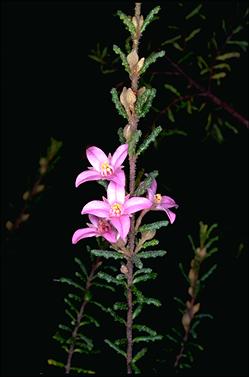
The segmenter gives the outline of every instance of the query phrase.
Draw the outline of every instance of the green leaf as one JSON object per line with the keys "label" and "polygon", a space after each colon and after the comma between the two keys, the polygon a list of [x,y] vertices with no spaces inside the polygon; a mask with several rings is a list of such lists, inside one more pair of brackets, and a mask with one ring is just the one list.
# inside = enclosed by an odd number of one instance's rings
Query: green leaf
{"label": "green leaf", "polygon": [[95,283],[95,281],[92,285],[96,287],[108,289],[109,290],[115,292],[115,288],[109,285],[105,284]]}
{"label": "green leaf", "polygon": [[180,97],[181,95],[175,87],[169,84],[164,84],[164,87],[177,96]]}
{"label": "green leaf", "polygon": [[157,340],[160,340],[164,337],[161,335],[156,335],[154,336],[143,336],[137,337],[133,339],[133,343],[144,342],[148,342],[153,341],[153,342]]}
{"label": "green leaf", "polygon": [[152,223],[143,225],[137,230],[141,233],[142,233],[152,230],[157,230],[163,227],[165,227],[170,223],[167,221],[159,221]]}
{"label": "green leaf", "polygon": [[240,53],[238,52],[228,52],[230,53],[226,53],[222,55],[217,56],[216,59],[217,60],[223,61],[231,58],[238,58],[240,57]]}
{"label": "green leaf", "polygon": [[149,136],[145,138],[145,139],[141,145],[139,147],[136,154],[138,156],[142,153],[148,148],[151,143],[155,141],[157,137],[160,133],[162,131],[162,127],[161,126],[157,126],[159,127],[154,128]]}
{"label": "green leaf", "polygon": [[152,102],[156,94],[156,89],[154,88],[147,88],[143,93],[138,96],[135,106],[135,110],[138,117],[141,118],[145,117],[145,116],[148,112],[150,109],[152,105]]}
{"label": "green leaf", "polygon": [[134,273],[134,277],[138,275],[143,274],[151,273],[152,271],[152,269],[150,268],[143,268],[139,270]]}
{"label": "green leaf", "polygon": [[84,288],[77,283],[73,281],[73,280],[69,278],[62,277],[58,279],[55,279],[55,281],[62,283],[67,284],[81,290],[82,291],[84,291]]}
{"label": "green leaf", "polygon": [[198,14],[199,14],[200,9],[202,8],[203,4],[199,4],[197,7],[192,10],[189,14],[185,16],[186,21],[187,20]]}
{"label": "green leaf", "polygon": [[179,264],[179,268],[183,276],[188,283],[189,283],[189,279],[186,273],[185,272],[185,271],[181,262]]}
{"label": "green leaf", "polygon": [[149,24],[156,19],[155,16],[160,10],[160,6],[157,6],[151,10],[146,17],[144,21],[141,29],[141,33],[143,33]]}
{"label": "green leaf", "polygon": [[129,141],[129,145],[128,149],[129,155],[135,155],[135,152],[136,146],[142,134],[141,130],[136,130],[132,135],[130,140]]}
{"label": "green leaf", "polygon": [[164,41],[164,43],[163,41],[161,45],[163,46],[167,44],[171,44],[175,42],[180,39],[181,39],[182,36],[180,35],[178,35],[170,39]]}
{"label": "green leaf", "polygon": [[123,67],[124,65],[125,69],[129,74],[130,72],[129,65],[127,61],[127,57],[126,56],[122,51],[117,45],[113,45],[113,50],[118,56],[119,54]]}
{"label": "green leaf", "polygon": [[60,329],[71,333],[72,331],[73,330],[69,327],[62,324],[59,324],[58,326]]}
{"label": "green leaf", "polygon": [[104,272],[100,271],[99,273],[98,271],[97,277],[106,281],[109,283],[113,283],[117,285],[123,285],[123,282],[122,282],[118,280],[112,276]]}
{"label": "green leaf", "polygon": [[217,266],[217,264],[213,265],[200,279],[200,282],[205,282],[203,281],[207,280],[208,277],[211,276],[212,273],[216,270]]}
{"label": "green leaf", "polygon": [[135,263],[136,268],[141,269],[143,268],[143,264],[138,255],[136,254],[134,254],[132,258],[134,265]]}
{"label": "green leaf", "polygon": [[126,359],[126,353],[114,344],[114,343],[107,339],[104,339],[105,344],[106,343],[118,353],[125,357]]}
{"label": "green leaf", "polygon": [[139,369],[135,363],[131,362],[131,366],[133,371],[134,371],[135,374],[141,374],[141,370]]}
{"label": "green leaf", "polygon": [[154,330],[153,330],[150,328],[144,325],[135,324],[134,326],[133,324],[133,329],[135,329],[139,331],[140,332],[145,332],[152,336],[156,336],[157,334],[158,333]]}
{"label": "green leaf", "polygon": [[78,313],[78,309],[74,306],[70,300],[66,298],[64,298],[64,302],[70,307],[70,309],[76,313]]}
{"label": "green leaf", "polygon": [[84,314],[84,318],[85,318],[87,319],[89,324],[91,324],[91,323],[95,325],[96,327],[100,327],[100,323],[93,317],[87,314]]}
{"label": "green leaf", "polygon": [[140,250],[145,249],[149,247],[158,245],[159,243],[159,241],[155,239],[151,239],[153,240],[147,241],[142,245]]}
{"label": "green leaf", "polygon": [[151,64],[155,62],[156,62],[157,59],[164,56],[165,55],[165,51],[163,50],[158,52],[153,52],[149,57],[145,59],[143,67],[141,68],[140,75],[141,75],[146,72],[146,71]]}
{"label": "green leaf", "polygon": [[132,318],[134,319],[141,313],[142,309],[142,305],[138,305],[134,311],[133,310],[133,314]]}
{"label": "green leaf", "polygon": [[222,78],[226,77],[226,72],[221,72],[217,73],[211,76],[212,79],[219,80]]}
{"label": "green leaf", "polygon": [[218,69],[223,69],[225,68],[229,71],[231,71],[230,65],[226,63],[220,63],[216,65],[215,64],[213,68]]}
{"label": "green leaf", "polygon": [[170,108],[168,108],[167,113],[169,119],[173,124],[175,121],[175,119],[173,113]]}
{"label": "green leaf", "polygon": [[185,304],[182,300],[177,297],[172,298],[178,303],[184,307],[184,309],[186,305]]}
{"label": "green leaf", "polygon": [[248,46],[248,42],[246,41],[230,40],[226,42],[228,43],[226,44],[238,45],[245,53],[247,50]]}
{"label": "green leaf", "polygon": [[144,300],[145,298],[144,304],[151,305],[151,304],[157,307],[160,307],[162,305],[160,301],[157,299],[153,298],[149,298],[145,297]]}
{"label": "green leaf", "polygon": [[195,253],[196,252],[196,248],[191,235],[189,235],[187,236],[191,244],[192,248],[192,249],[194,252]]}
{"label": "green leaf", "polygon": [[[117,132],[118,136],[119,136],[119,140],[121,144],[124,144],[126,141],[123,134],[124,129],[121,127],[120,127]],[[126,112],[125,113],[126,115]]]}
{"label": "green leaf", "polygon": [[212,238],[206,243],[205,247],[208,249],[214,242],[215,242],[219,240],[219,237],[217,236]]}
{"label": "green leaf", "polygon": [[91,339],[84,335],[80,333],[78,333],[77,335],[77,339],[78,338],[84,341],[84,343],[90,352],[93,348],[93,343],[92,339]]}
{"label": "green leaf", "polygon": [[138,253],[139,257],[142,258],[146,259],[151,258],[160,257],[164,256],[167,252],[163,250],[151,250],[153,251],[142,252]]}
{"label": "green leaf", "polygon": [[[114,88],[112,88],[110,92],[112,96],[112,100],[118,112],[123,118],[128,119],[127,113],[126,112],[120,101],[117,90]],[[122,132],[123,134],[123,130],[121,127]]]}
{"label": "green leaf", "polygon": [[196,36],[201,30],[200,28],[196,28],[198,29],[194,29],[185,39],[186,42],[190,41],[190,40]]}
{"label": "green leaf", "polygon": [[151,279],[155,279],[157,276],[157,274],[152,272],[152,273],[136,277],[133,281],[133,284],[137,284],[137,283],[146,281]]}
{"label": "green leaf", "polygon": [[177,339],[174,337],[168,334],[166,334],[166,338],[167,338],[173,342],[174,343],[178,345],[179,343],[178,339]]}
{"label": "green leaf", "polygon": [[91,253],[96,256],[101,257],[103,257],[107,259],[111,258],[116,259],[122,259],[124,258],[122,254],[118,252],[107,250],[97,250],[93,249],[95,250],[91,250]]}
{"label": "green leaf", "polygon": [[116,310],[127,310],[127,304],[123,302],[117,302],[113,305],[113,309]]}
{"label": "green leaf", "polygon": [[158,172],[156,169],[155,171],[148,173],[146,178],[140,184],[136,190],[135,189],[134,196],[138,196],[143,195],[146,191],[151,185],[153,180],[158,176]]}
{"label": "green leaf", "polygon": [[69,298],[74,300],[78,302],[81,302],[82,301],[82,297],[80,297],[75,294],[69,293],[68,296]]}
{"label": "green leaf", "polygon": [[48,361],[47,359],[48,365],[56,366],[57,367],[64,368],[65,366],[65,364],[52,359],[48,359]]}
{"label": "green leaf", "polygon": [[204,318],[213,319],[214,318],[211,314],[205,313],[201,313],[196,315],[195,316],[196,319],[200,319]]}
{"label": "green leaf", "polygon": [[84,265],[80,259],[76,257],[75,256],[74,261],[79,265],[81,272],[82,270],[83,275],[87,278],[88,276],[87,271]]}
{"label": "green leaf", "polygon": [[125,13],[120,10],[119,11],[118,9],[117,14],[119,17],[123,22],[126,27],[126,29],[132,34],[130,35],[134,35],[136,32],[136,31],[135,27],[131,20]]}
{"label": "green leaf", "polygon": [[89,370],[77,367],[72,367],[70,368],[72,372],[73,371],[74,371],[79,374],[84,374],[82,375],[87,374],[95,374],[96,372],[92,370]]}
{"label": "green leaf", "polygon": [[146,353],[147,352],[147,348],[143,348],[133,357],[132,362],[134,363],[141,359]]}
{"label": "green leaf", "polygon": [[125,325],[126,323],[124,319],[116,314],[111,308],[107,308],[105,307],[101,304],[97,302],[93,301],[92,300],[92,304],[96,305],[98,307],[103,311],[111,315],[115,321],[119,322],[120,323]]}

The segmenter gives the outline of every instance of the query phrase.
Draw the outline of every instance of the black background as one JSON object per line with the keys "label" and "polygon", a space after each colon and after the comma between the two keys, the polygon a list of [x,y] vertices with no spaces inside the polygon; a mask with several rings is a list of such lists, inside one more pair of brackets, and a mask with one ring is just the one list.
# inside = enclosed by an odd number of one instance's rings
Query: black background
{"label": "black background", "polygon": [[[84,153],[86,146],[95,145],[112,153],[118,145],[116,129],[125,124],[115,111],[108,91],[121,80],[129,81],[122,71],[106,77],[101,74],[97,65],[88,58],[89,53],[99,40],[103,45],[122,44],[126,35],[115,13],[118,8],[129,14],[133,7],[131,2],[21,2],[3,1],[2,7],[2,208],[3,233],[5,238],[4,224],[11,214],[10,203],[17,207],[30,179],[34,178],[38,162],[51,136],[63,141],[62,159],[50,177],[48,189],[35,208],[31,219],[11,240],[2,242],[2,376],[56,375],[57,372],[47,366],[47,358],[60,359],[58,347],[52,339],[58,323],[63,322],[63,289],[53,282],[53,278],[74,273],[73,257],[84,252],[84,242],[72,248],[71,241],[72,233],[84,224],[80,211],[83,205],[102,192],[93,181],[74,189],[76,175],[88,166]],[[186,236],[190,233],[197,239],[199,221],[219,224],[219,253],[213,257],[218,267],[202,295],[202,309],[215,315],[213,321],[206,321],[201,330],[201,341],[206,350],[197,357],[192,374],[206,376],[247,376],[247,326],[248,308],[247,304],[248,268],[246,251],[236,259],[239,243],[247,243],[248,211],[248,166],[247,159],[248,147],[247,130],[240,124],[238,135],[229,134],[222,146],[211,140],[202,143],[197,125],[189,116],[186,128],[198,130],[186,138],[164,139],[157,150],[152,147],[139,164],[149,170],[160,169],[159,188],[179,203],[176,222],[161,234],[161,246],[169,252],[163,260],[152,262],[160,276],[149,288],[150,295],[162,299],[164,309],[150,309],[143,316],[144,322],[160,331],[169,331],[176,315],[172,296],[179,295],[186,300],[186,288],[177,266],[180,259],[187,266],[191,258],[191,250]],[[116,332],[122,331],[107,317],[103,317],[103,326],[96,336],[103,353],[86,361],[86,368],[94,368],[102,375],[117,375],[125,371],[124,361],[102,344],[102,336],[113,339]],[[246,117],[247,111],[247,57],[244,56],[236,66],[228,84],[218,93]],[[160,20],[154,23],[144,36],[143,44],[153,41],[156,48],[164,40],[169,16],[174,17],[174,2],[166,2],[162,4]],[[245,2],[210,2],[207,8],[210,32],[217,18],[226,13],[232,20],[239,8],[245,8]],[[151,373],[157,357],[163,355],[163,348],[153,345],[145,363],[144,373]],[[147,13],[155,3],[145,2],[142,12]],[[160,375],[169,375],[169,370],[161,368]],[[164,219],[163,213],[157,213],[157,219]],[[196,2],[189,2],[190,10]]]}

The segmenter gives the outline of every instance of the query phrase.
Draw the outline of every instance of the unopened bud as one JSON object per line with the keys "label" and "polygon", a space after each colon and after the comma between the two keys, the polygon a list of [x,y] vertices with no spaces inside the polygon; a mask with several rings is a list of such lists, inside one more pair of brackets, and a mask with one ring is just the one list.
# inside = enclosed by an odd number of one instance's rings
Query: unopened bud
{"label": "unopened bud", "polygon": [[137,21],[136,17],[134,15],[132,18],[132,22],[136,29],[137,29],[138,24]]}
{"label": "unopened bud", "polygon": [[27,214],[22,214],[21,219],[22,222],[24,222],[28,220],[30,216],[30,214],[26,213]]}
{"label": "unopened bud", "polygon": [[9,231],[11,231],[13,228],[13,223],[9,220],[8,220],[5,225],[6,229]]}
{"label": "unopened bud", "polygon": [[136,65],[138,62],[139,58],[137,53],[136,50],[132,50],[130,54],[128,54],[127,59],[127,61],[131,70],[133,70]]}
{"label": "unopened bud", "polygon": [[148,231],[142,233],[142,238],[143,242],[153,239],[156,233],[156,230],[152,230]]}
{"label": "unopened bud", "polygon": [[191,305],[190,301],[187,301],[186,304],[187,308],[190,309]]}
{"label": "unopened bud", "polygon": [[128,268],[124,265],[122,265],[120,269],[121,273],[124,273],[122,274],[127,275],[128,271]]}
{"label": "unopened bud", "polygon": [[39,193],[43,191],[45,187],[45,185],[41,185],[43,184],[39,185],[35,188],[35,193]]}
{"label": "unopened bud", "polygon": [[129,88],[126,93],[126,100],[128,104],[132,109],[133,107],[133,106],[136,101],[136,96],[131,88]]}
{"label": "unopened bud", "polygon": [[145,58],[141,58],[137,64],[137,71],[139,72],[143,66],[144,64]]}
{"label": "unopened bud", "polygon": [[195,314],[199,311],[200,307],[200,303],[198,303],[194,305],[192,310],[193,316]]}
{"label": "unopened bud", "polygon": [[24,193],[22,197],[25,202],[29,197],[30,195],[30,193],[31,192],[28,191],[24,192]]}
{"label": "unopened bud", "polygon": [[120,95],[120,101],[121,103],[125,108],[126,104],[126,96],[127,88],[125,87],[124,86]]}
{"label": "unopened bud", "polygon": [[188,276],[191,283],[193,283],[196,279],[196,274],[194,270],[192,269],[190,269]]}
{"label": "unopened bud", "polygon": [[144,20],[143,15],[140,16],[139,25],[140,29],[141,29],[144,22]]}
{"label": "unopened bud", "polygon": [[187,331],[188,331],[191,320],[191,319],[188,313],[186,311],[183,315],[182,320],[182,324],[186,332]]}
{"label": "unopened bud", "polygon": [[123,134],[123,135],[127,142],[130,140],[132,133],[130,124],[128,124],[124,127]]}
{"label": "unopened bud", "polygon": [[192,297],[194,296],[194,292],[192,287],[189,287],[188,290],[189,295]]}
{"label": "unopened bud", "polygon": [[202,260],[206,257],[207,253],[205,246],[204,248],[198,248],[196,251],[197,254],[200,258]]}
{"label": "unopened bud", "polygon": [[137,93],[139,97],[140,96],[146,91],[146,89],[144,86],[140,88]]}

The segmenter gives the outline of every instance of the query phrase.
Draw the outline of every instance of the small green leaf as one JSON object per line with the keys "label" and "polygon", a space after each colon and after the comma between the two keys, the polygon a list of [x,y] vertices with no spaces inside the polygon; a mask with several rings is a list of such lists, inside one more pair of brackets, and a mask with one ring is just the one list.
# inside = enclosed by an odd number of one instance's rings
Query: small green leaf
{"label": "small green leaf", "polygon": [[146,150],[149,146],[149,145],[155,141],[157,137],[160,133],[162,131],[162,127],[161,126],[157,126],[159,127],[154,128],[149,136],[145,138],[145,139],[141,145],[139,147],[136,154],[138,156]]}
{"label": "small green leaf", "polygon": [[138,305],[134,311],[133,310],[133,314],[132,318],[134,319],[141,313],[142,309],[142,305]]}
{"label": "small green leaf", "polygon": [[175,122],[175,119],[173,113],[169,107],[167,111],[167,112],[169,120],[173,123]]}
{"label": "small green leaf", "polygon": [[159,243],[159,241],[155,239],[151,239],[153,240],[147,241],[142,245],[142,246],[140,250],[145,249],[149,247],[158,245]]}
{"label": "small green leaf", "polygon": [[117,285],[123,284],[123,283],[112,276],[104,272],[100,271],[99,273],[98,271],[97,277],[106,281],[109,283],[113,283]]}
{"label": "small green leaf", "polygon": [[155,62],[156,62],[157,59],[164,56],[165,55],[165,51],[163,50],[158,52],[153,52],[149,57],[145,59],[143,67],[141,68],[140,75],[141,75],[146,72],[146,71],[151,64]]}
{"label": "small green leaf", "polygon": [[163,46],[167,44],[171,44],[175,42],[180,39],[181,39],[182,36],[180,35],[178,35],[170,39],[164,41],[164,43],[163,41],[161,45]]}
{"label": "small green leaf", "polygon": [[169,222],[165,220],[166,221],[158,221],[153,223],[142,225],[138,230],[138,232],[142,233],[152,230],[157,230],[161,228],[162,227],[166,227],[169,223]]}
{"label": "small green leaf", "polygon": [[229,59],[234,58],[238,58],[240,57],[240,53],[238,52],[228,52],[230,53],[226,53],[222,55],[217,56],[216,59],[217,60],[223,61]]}
{"label": "small green leaf", "polygon": [[118,133],[120,143],[123,144],[126,142],[126,141],[123,134],[124,129],[121,127],[119,129],[118,127],[117,135]]}
{"label": "small green leaf", "polygon": [[226,42],[228,43],[226,44],[238,45],[245,53],[247,50],[248,46],[248,42],[246,41],[230,40]]}
{"label": "small green leaf", "polygon": [[149,24],[156,19],[155,17],[158,12],[160,11],[160,6],[157,6],[151,10],[146,17],[144,21],[141,29],[141,33],[143,33]]}
{"label": "small green leaf", "polygon": [[187,20],[198,14],[199,14],[200,9],[202,8],[203,4],[199,4],[197,7],[192,10],[189,14],[185,16],[186,21]]}
{"label": "small green leaf", "polygon": [[140,258],[148,259],[149,258],[161,257],[165,255],[167,252],[163,250],[153,250],[151,251],[142,252],[138,253],[138,254]]}
{"label": "small green leaf", "polygon": [[79,258],[75,257],[74,260],[79,266],[81,271],[82,271],[83,275],[87,278],[88,276],[87,271],[83,263]]}
{"label": "small green leaf", "polygon": [[64,368],[65,366],[65,364],[52,359],[48,359],[48,361],[47,359],[48,365],[56,366],[57,367]]}
{"label": "small green leaf", "polygon": [[156,169],[155,171],[148,173],[146,178],[140,184],[136,190],[135,189],[134,196],[138,196],[143,195],[146,191],[151,185],[153,180],[154,179],[158,176],[158,172]]}
{"label": "small green leaf", "polygon": [[100,327],[100,325],[98,321],[93,317],[87,314],[84,314],[84,318],[86,318],[89,322],[90,325],[91,323],[95,325],[96,327]]}
{"label": "small green leaf", "polygon": [[137,254],[134,254],[132,258],[133,261],[136,267],[136,268],[141,269],[143,268],[143,264],[141,260]]}
{"label": "small green leaf", "polygon": [[143,336],[137,337],[133,339],[133,343],[144,342],[148,342],[153,341],[153,342],[157,340],[160,340],[164,337],[161,335],[156,335],[154,336]]}
{"label": "small green leaf", "polygon": [[58,279],[55,279],[55,281],[59,281],[58,282],[67,284],[72,286],[76,288],[82,290],[80,291],[84,291],[84,288],[77,283],[73,281],[73,280],[69,278],[62,277]]}
{"label": "small green leaf", "polygon": [[74,371],[79,374],[84,374],[82,375],[87,374],[95,374],[96,372],[92,370],[89,370],[77,367],[72,367],[70,368],[72,372],[73,371]]}
{"label": "small green leaf", "polygon": [[117,45],[113,45],[113,50],[118,56],[119,54],[123,67],[124,65],[125,69],[129,74],[130,72],[130,71],[126,56],[122,51]]}
{"label": "small green leaf", "polygon": [[133,280],[133,284],[137,284],[137,283],[146,281],[151,279],[155,279],[157,276],[157,274],[155,273],[149,273],[151,274],[142,275],[137,277]]}
{"label": "small green leaf", "polygon": [[152,271],[152,269],[150,268],[143,268],[139,270],[134,273],[134,277],[141,274],[151,273]]}
{"label": "small green leaf", "polygon": [[194,38],[201,30],[200,28],[196,28],[198,29],[194,29],[185,39],[186,43],[187,42]]}
{"label": "small green leaf", "polygon": [[168,334],[166,334],[166,338],[167,338],[173,342],[174,343],[178,345],[179,342],[178,339],[177,339],[174,337]]}
{"label": "small green leaf", "polygon": [[102,284],[94,282],[92,285],[93,286],[101,288],[104,288],[109,290],[115,292],[115,288],[111,286],[106,284]]}
{"label": "small green leaf", "polygon": [[71,333],[72,331],[73,330],[69,327],[62,324],[58,324],[60,325],[58,326],[60,329]]}
{"label": "small green leaf", "polygon": [[208,279],[209,275],[210,277],[212,273],[216,270],[217,266],[217,264],[213,265],[200,279],[200,282],[203,282]]}
{"label": "small green leaf", "polygon": [[172,298],[178,303],[184,307],[184,309],[186,305],[185,304],[182,300],[177,297]]}
{"label": "small green leaf", "polygon": [[126,353],[114,344],[114,343],[107,339],[104,339],[105,344],[106,343],[113,349],[118,353],[125,357],[126,359]]}
{"label": "small green leaf", "polygon": [[145,298],[144,304],[151,305],[151,304],[157,307],[160,307],[162,305],[160,301],[157,299],[153,298],[149,298],[145,297],[144,300]]}
{"label": "small green leaf", "polygon": [[131,20],[125,13],[120,10],[119,11],[118,9],[117,14],[119,17],[123,22],[126,27],[126,29],[132,34],[130,35],[134,35],[136,32],[136,31],[135,27]]}
{"label": "small green leaf", "polygon": [[107,250],[97,250],[93,249],[95,250],[91,250],[91,253],[96,256],[103,257],[107,259],[111,258],[116,259],[120,259],[124,258],[122,254],[118,252]]}
{"label": "small green leaf", "polygon": [[174,94],[178,96],[179,98],[181,95],[175,87],[169,84],[164,84],[164,87]]}
{"label": "small green leaf", "polygon": [[117,302],[113,305],[113,309],[116,310],[126,310],[127,308],[127,304],[123,302]]}
{"label": "small green leaf", "polygon": [[179,264],[179,268],[183,276],[188,283],[189,283],[189,279],[186,273],[185,272],[185,271],[181,262]]}
{"label": "small green leaf", "polygon": [[152,336],[156,336],[157,334],[158,333],[154,330],[153,330],[150,328],[144,325],[135,324],[134,326],[133,324],[133,329],[135,329],[139,331],[140,332],[145,332]]}
{"label": "small green leaf", "polygon": [[144,348],[142,349],[134,356],[132,360],[133,362],[134,363],[138,361],[140,359],[146,354],[147,350],[147,348]]}
{"label": "small green leaf", "polygon": [[222,78],[226,77],[226,72],[220,72],[218,73],[217,73],[211,76],[212,79],[216,80],[220,80]]}
{"label": "small green leaf", "polygon": [[[118,111],[119,115],[121,115],[123,118],[128,119],[127,113],[126,112],[120,101],[117,90],[114,88],[112,88],[110,92],[112,96],[112,100],[115,106],[117,111]],[[121,127],[122,132],[123,134],[123,130]]]}
{"label": "small green leaf", "polygon": [[147,88],[143,93],[138,96],[135,106],[135,110],[138,117],[141,118],[145,117],[145,116],[151,108],[153,99],[156,95],[156,89],[154,88]]}

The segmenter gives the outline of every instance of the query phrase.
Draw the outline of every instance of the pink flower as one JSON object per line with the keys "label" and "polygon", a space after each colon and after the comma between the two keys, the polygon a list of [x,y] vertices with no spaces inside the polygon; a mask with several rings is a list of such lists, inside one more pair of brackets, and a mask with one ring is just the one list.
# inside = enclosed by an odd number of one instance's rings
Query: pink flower
{"label": "pink flower", "polygon": [[78,175],[76,179],[75,186],[77,187],[81,184],[87,181],[106,179],[120,184],[125,186],[125,175],[123,171],[121,166],[127,155],[128,151],[128,144],[121,144],[116,150],[113,155],[109,154],[108,157],[106,155],[101,149],[94,146],[87,149],[86,152],[87,157],[92,166]]}
{"label": "pink flower", "polygon": [[107,189],[107,199],[103,197],[103,201],[94,200],[88,203],[84,206],[81,213],[84,214],[92,214],[99,217],[104,218],[109,220],[110,222],[118,232],[121,238],[125,240],[130,229],[130,215],[134,213],[143,209],[151,208],[151,201],[143,197],[135,197],[129,198],[129,195],[125,197],[125,190],[124,186],[110,182]]}
{"label": "pink flower", "polygon": [[97,237],[101,236],[105,238],[108,242],[113,243],[117,242],[117,233],[115,229],[113,227],[107,220],[101,219],[95,216],[89,214],[89,218],[91,222],[91,224],[87,224],[89,228],[82,228],[77,230],[73,235],[72,239],[72,243],[75,244],[80,240],[84,238],[93,237]]}
{"label": "pink flower", "polygon": [[173,199],[167,196],[162,196],[161,194],[157,193],[156,194],[157,188],[157,183],[155,179],[154,179],[150,187],[147,191],[148,195],[147,196],[151,203],[151,210],[164,210],[169,218],[171,224],[175,221],[176,215],[168,208],[174,208],[172,207],[178,208],[178,206]]}

